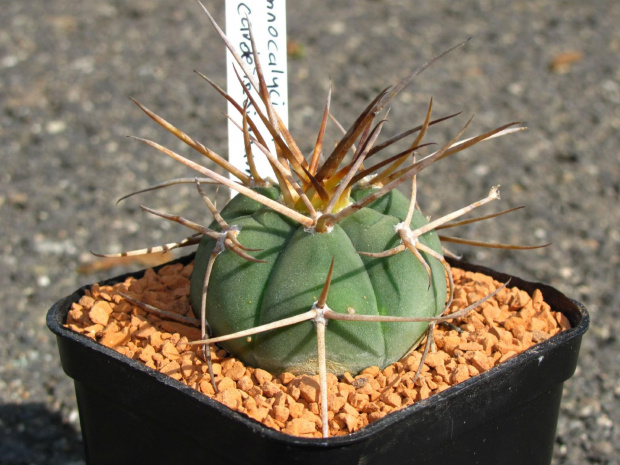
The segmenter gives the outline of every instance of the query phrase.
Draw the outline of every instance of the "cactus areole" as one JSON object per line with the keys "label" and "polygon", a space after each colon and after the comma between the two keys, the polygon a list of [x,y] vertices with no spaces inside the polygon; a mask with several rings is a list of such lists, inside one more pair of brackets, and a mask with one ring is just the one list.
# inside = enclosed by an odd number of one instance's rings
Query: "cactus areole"
{"label": "cactus areole", "polygon": [[[430,265],[432,280],[420,261],[410,252],[379,258],[360,255],[357,251],[382,252],[399,244],[395,226],[405,220],[409,200],[399,191],[392,191],[323,232],[311,230],[270,209],[238,195],[222,210],[221,215],[229,224],[240,227],[239,240],[244,246],[262,250],[253,255],[266,263],[250,262],[228,250],[221,253],[214,263],[207,290],[207,319],[214,336],[234,333],[303,313],[312,307],[319,298],[332,258],[334,265],[327,306],[336,312],[375,315],[432,317],[443,313],[447,290],[444,269],[437,259],[423,253],[424,260]],[[384,366],[400,359],[420,340],[428,326],[427,322],[406,322],[330,321],[326,329],[327,369],[333,373],[356,372],[373,365]],[[222,343],[225,348],[247,364],[264,368],[273,372],[315,373],[317,369],[317,345],[315,328],[310,320],[296,325]],[[216,240],[205,236],[198,247],[191,283],[191,302],[199,318],[203,283],[208,260],[217,244]],[[424,244],[441,254],[441,245],[436,232],[430,231],[418,239]],[[428,222],[417,210],[410,227],[415,230]],[[277,188],[262,189],[266,195],[276,199],[280,194]],[[353,198],[364,195],[364,188],[352,191]]]}

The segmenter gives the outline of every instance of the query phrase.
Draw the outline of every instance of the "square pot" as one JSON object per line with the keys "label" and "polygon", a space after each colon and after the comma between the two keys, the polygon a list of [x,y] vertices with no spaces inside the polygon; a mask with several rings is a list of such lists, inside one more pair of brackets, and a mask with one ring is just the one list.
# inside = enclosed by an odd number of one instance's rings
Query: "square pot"
{"label": "square pot", "polygon": [[[485,372],[429,398],[392,413],[352,434],[324,439],[299,438],[272,430],[242,414],[235,412],[189,387],[68,329],[63,326],[72,303],[77,302],[89,286],[84,287],[56,303],[48,312],[47,325],[56,334],[63,369],[74,381],[88,464],[162,464],[185,463],[232,464],[268,463],[315,464],[450,464],[547,464],[551,461],[563,384],[574,373],[582,336],[590,325],[586,308],[545,284],[527,282],[483,267],[460,262],[451,262],[453,266],[486,274],[501,282],[510,281],[509,287],[515,286],[531,294],[539,288],[552,310],[561,312],[568,318],[572,327]],[[141,277],[144,271],[117,277],[100,284],[110,285],[124,280],[129,276]],[[194,256],[180,258],[181,263],[189,263]]]}

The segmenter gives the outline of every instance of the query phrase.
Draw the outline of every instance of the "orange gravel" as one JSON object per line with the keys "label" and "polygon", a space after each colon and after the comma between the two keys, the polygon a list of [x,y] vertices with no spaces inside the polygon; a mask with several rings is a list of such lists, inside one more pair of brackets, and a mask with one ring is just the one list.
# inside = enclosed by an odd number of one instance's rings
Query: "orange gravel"
{"label": "orange gravel", "polygon": [[[80,300],[72,305],[66,324],[69,328],[194,388],[208,396],[278,431],[304,437],[321,437],[318,376],[283,374],[275,376],[259,368],[248,367],[216,346],[211,348],[217,395],[214,391],[200,347],[187,345],[188,341],[200,339],[200,329],[192,324],[165,319],[128,302],[119,292],[139,301],[175,314],[193,317],[189,304],[189,280],[193,265],[174,264],[163,267],[157,274],[150,268],[142,279],[129,278],[123,283],[112,286],[93,285]],[[329,435],[334,436],[354,432],[391,412],[433,395],[485,371],[571,326],[565,316],[551,310],[537,289],[532,296],[516,288],[506,288],[465,317],[452,322],[462,331],[439,325],[435,331],[436,351],[428,354],[419,377],[414,384],[413,379],[421,359],[421,348],[382,370],[375,366],[367,368],[359,374],[346,373],[340,377],[328,375]],[[456,289],[451,311],[463,308],[498,288],[502,284],[485,275],[452,268]]]}

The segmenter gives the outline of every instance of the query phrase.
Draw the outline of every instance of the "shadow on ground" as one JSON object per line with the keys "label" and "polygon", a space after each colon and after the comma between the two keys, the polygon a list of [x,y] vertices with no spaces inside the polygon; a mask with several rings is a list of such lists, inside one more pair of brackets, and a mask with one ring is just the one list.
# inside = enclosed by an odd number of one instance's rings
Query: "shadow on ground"
{"label": "shadow on ground", "polygon": [[0,458],[0,462],[4,465],[79,465],[84,464],[84,453],[81,435],[72,425],[66,423],[58,412],[52,412],[44,404],[38,403],[30,404],[8,404],[0,406]]}

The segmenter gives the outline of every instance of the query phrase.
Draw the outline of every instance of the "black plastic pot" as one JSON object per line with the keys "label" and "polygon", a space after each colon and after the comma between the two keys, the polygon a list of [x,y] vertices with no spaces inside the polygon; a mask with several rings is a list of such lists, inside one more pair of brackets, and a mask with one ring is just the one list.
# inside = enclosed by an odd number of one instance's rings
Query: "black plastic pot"
{"label": "black plastic pot", "polygon": [[[183,384],[144,366],[63,327],[69,308],[83,295],[84,287],[58,302],[48,311],[47,324],[56,335],[64,371],[74,380],[88,464],[251,464],[255,463],[336,464],[490,464],[548,464],[551,460],[563,383],[574,374],[582,336],[589,326],[589,317],[585,308],[549,286],[525,281],[482,267],[459,262],[458,267],[484,273],[504,282],[511,278],[510,284],[531,293],[538,287],[553,310],[563,312],[574,328],[559,334],[492,369],[414,405],[393,413],[348,436],[325,439],[309,439],[293,437],[273,430],[208,398]],[[125,279],[126,275],[105,282],[111,284]]]}

